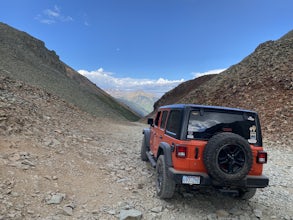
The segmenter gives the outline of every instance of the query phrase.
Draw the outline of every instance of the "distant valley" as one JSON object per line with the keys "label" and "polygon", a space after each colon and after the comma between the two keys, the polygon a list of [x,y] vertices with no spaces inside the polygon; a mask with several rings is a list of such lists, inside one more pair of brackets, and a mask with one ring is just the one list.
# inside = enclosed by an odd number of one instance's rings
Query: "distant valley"
{"label": "distant valley", "polygon": [[109,90],[104,90],[108,93],[113,97],[117,99],[120,102],[128,106],[136,112],[143,117],[147,115],[153,111],[154,107],[153,107],[155,102],[160,98],[154,94],[145,92],[141,90],[139,91],[127,91],[112,89],[107,89]]}

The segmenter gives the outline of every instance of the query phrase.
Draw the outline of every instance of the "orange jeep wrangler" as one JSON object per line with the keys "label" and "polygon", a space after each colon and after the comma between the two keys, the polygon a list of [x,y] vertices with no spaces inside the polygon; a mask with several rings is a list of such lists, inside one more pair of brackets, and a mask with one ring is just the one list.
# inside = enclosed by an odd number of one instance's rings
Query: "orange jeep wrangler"
{"label": "orange jeep wrangler", "polygon": [[148,119],[149,128],[143,130],[143,139],[141,149],[141,159],[144,161],[150,161],[151,165],[156,168],[156,187],[157,195],[162,199],[172,198],[176,185],[187,186],[191,188],[198,189],[204,187],[213,187],[221,191],[231,193],[235,196],[242,199],[249,199],[253,197],[256,192],[256,188],[263,188],[268,186],[269,180],[266,176],[262,175],[263,168],[263,164],[267,162],[267,153],[263,151],[261,130],[258,116],[256,112],[245,110],[232,108],[209,106],[186,104],[176,104],[160,107],[154,120],[151,118]]}

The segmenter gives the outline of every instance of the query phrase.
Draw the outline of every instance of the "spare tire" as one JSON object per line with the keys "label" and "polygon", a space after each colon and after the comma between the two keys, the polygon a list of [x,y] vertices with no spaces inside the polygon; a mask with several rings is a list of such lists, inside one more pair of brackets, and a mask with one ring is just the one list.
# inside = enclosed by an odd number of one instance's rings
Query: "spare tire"
{"label": "spare tire", "polygon": [[243,179],[248,173],[252,167],[253,159],[252,151],[248,142],[248,141],[239,135],[234,133],[226,132],[214,135],[208,142],[205,148],[203,153],[205,166],[210,176],[214,179],[221,183],[234,182]]}

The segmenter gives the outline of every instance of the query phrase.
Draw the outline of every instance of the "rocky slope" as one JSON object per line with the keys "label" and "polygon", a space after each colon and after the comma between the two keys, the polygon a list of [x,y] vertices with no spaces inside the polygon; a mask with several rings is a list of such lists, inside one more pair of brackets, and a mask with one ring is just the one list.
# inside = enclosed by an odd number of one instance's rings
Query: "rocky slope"
{"label": "rocky slope", "polygon": [[[292,139],[293,135],[293,69],[293,36],[291,31],[283,37],[276,41],[268,41],[258,46],[253,53],[248,56],[239,63],[231,67],[225,71],[213,77],[209,80],[193,86],[189,90],[183,89],[183,92],[176,93],[186,86],[184,84],[180,85],[172,91],[168,92],[172,95],[170,99],[166,96],[161,99],[155,104],[155,109],[160,105],[175,103],[191,103],[211,105],[217,105],[255,110],[259,113],[263,129],[264,136],[268,137],[277,142],[283,140]],[[196,82],[200,79],[194,79],[193,82]]]}
{"label": "rocky slope", "polygon": [[86,111],[99,117],[104,117],[105,114],[118,120],[128,119],[129,120],[138,120],[139,116],[133,112],[127,107],[122,105],[105,92],[92,83],[86,78],[62,62],[59,58],[55,51],[51,51],[46,48],[44,42],[32,37],[25,33],[12,28],[0,22],[0,74],[8,76],[15,79],[21,80],[28,83],[45,89],[51,93],[59,96],[71,103]]}
{"label": "rocky slope", "polygon": [[43,90],[12,79],[7,77],[0,76],[0,219],[6,220],[39,219],[53,220],[74,219],[142,219],[150,220],[165,219],[205,219],[209,220],[224,219],[230,220],[241,219],[282,219],[289,220],[293,219],[293,212],[292,205],[293,157],[292,140],[284,146],[276,147],[275,143],[265,140],[266,149],[269,153],[269,162],[265,167],[264,173],[270,177],[270,186],[257,192],[256,196],[249,201],[241,201],[219,194],[212,190],[189,192],[178,189],[173,199],[167,201],[158,199],[155,193],[155,177],[153,168],[148,164],[140,160],[140,148],[142,137],[141,130],[147,125],[127,122],[119,122],[105,118],[101,119],[93,117],[54,95]]}

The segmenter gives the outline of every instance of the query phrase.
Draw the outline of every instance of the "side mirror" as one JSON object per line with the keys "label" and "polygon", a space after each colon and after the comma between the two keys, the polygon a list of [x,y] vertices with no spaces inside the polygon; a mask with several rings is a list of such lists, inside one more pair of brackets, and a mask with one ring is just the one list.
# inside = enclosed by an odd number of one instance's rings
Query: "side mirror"
{"label": "side mirror", "polygon": [[153,126],[154,121],[153,118],[148,118],[147,123],[148,124],[151,126]]}

